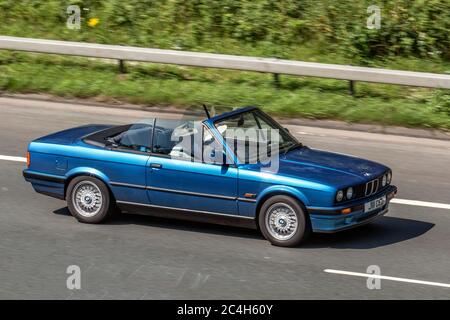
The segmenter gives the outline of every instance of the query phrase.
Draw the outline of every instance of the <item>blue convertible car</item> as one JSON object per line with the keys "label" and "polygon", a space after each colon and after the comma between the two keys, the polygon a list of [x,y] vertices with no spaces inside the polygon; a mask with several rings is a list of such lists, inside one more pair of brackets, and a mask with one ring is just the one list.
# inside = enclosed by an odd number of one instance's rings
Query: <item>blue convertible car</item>
{"label": "blue convertible car", "polygon": [[[117,212],[147,214],[253,227],[258,228],[273,245],[292,246],[299,244],[312,232],[335,232],[365,224],[386,213],[390,201],[396,194],[397,188],[391,184],[392,173],[388,167],[374,162],[350,156],[313,149],[302,144],[284,128],[258,108],[247,107],[211,116],[207,112],[201,120],[185,120],[147,119],[137,123],[117,126],[109,125],[87,125],[58,132],[32,141],[27,152],[28,166],[22,174],[37,192],[67,201],[69,210],[75,218],[84,223],[100,223]],[[245,131],[254,130],[258,139],[257,148],[250,148],[252,138]],[[265,152],[270,156],[270,163],[259,156]]]}

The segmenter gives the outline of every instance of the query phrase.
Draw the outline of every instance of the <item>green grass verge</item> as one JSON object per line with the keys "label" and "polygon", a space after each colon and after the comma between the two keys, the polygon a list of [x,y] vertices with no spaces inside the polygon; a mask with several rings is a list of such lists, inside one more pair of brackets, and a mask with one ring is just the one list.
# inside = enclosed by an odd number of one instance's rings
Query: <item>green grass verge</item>
{"label": "green grass verge", "polygon": [[450,91],[377,84],[356,83],[356,97],[348,95],[348,82],[339,80],[281,76],[281,88],[277,89],[273,83],[272,75],[224,70],[208,69],[151,64],[127,65],[128,73],[124,75],[118,75],[117,65],[89,59],[33,54],[2,52],[0,56],[0,90],[9,92],[32,93],[43,92],[65,97],[95,98],[105,101],[116,99],[133,103],[156,105],[190,106],[204,103],[219,106],[232,106],[255,105],[274,115],[293,117],[304,117],[318,119],[337,119],[351,122],[374,123],[389,125],[450,129]]}

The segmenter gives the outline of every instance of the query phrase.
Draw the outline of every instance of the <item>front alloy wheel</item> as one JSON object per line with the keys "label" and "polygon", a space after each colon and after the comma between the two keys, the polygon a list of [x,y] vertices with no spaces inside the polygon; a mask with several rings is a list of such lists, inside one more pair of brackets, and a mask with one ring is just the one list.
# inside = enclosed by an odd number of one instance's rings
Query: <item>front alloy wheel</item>
{"label": "front alloy wheel", "polygon": [[267,228],[270,235],[278,240],[284,241],[292,238],[297,230],[298,226],[298,221],[294,209],[287,204],[282,202],[278,202],[270,206],[267,210],[265,223]]}
{"label": "front alloy wheel", "polygon": [[270,197],[262,206],[259,217],[259,224],[261,231],[266,239],[270,241],[273,245],[289,247],[297,245],[301,242],[306,239],[310,232],[310,225],[309,220],[301,206],[296,200],[291,197],[282,195]]}

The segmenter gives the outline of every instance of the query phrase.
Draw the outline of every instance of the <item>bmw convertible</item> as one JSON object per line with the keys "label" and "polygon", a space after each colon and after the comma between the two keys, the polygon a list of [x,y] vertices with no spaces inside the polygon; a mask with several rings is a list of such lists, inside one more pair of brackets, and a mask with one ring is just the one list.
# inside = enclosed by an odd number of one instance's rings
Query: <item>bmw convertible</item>
{"label": "bmw convertible", "polygon": [[352,156],[334,153],[311,148],[298,141],[287,129],[256,107],[245,107],[211,116],[206,108],[204,116],[196,119],[146,119],[136,123],[121,125],[87,125],[69,129],[36,139],[29,144],[27,155],[27,167],[23,172],[24,178],[31,183],[36,192],[65,200],[72,215],[79,221],[85,223],[100,223],[119,213],[135,213],[257,228],[272,244],[280,246],[295,246],[305,240],[311,232],[337,232],[369,223],[387,212],[390,200],[396,195],[397,188],[391,184],[392,171],[384,165]]}

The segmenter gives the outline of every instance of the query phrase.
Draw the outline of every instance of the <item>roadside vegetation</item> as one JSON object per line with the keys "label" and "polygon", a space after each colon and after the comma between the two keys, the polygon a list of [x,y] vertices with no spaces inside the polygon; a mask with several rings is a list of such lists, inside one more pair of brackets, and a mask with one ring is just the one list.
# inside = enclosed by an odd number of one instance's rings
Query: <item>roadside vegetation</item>
{"label": "roadside vegetation", "polygon": [[[6,35],[141,46],[282,58],[327,63],[336,63],[442,73],[450,73],[450,4],[447,0],[413,1],[382,1],[382,29],[366,29],[367,7],[372,3],[368,1],[299,1],[291,0],[231,1],[181,0],[167,1],[119,0],[97,1],[26,1],[0,0],[0,34]],[[356,96],[348,95],[348,81],[304,77],[280,76],[280,86],[276,87],[272,75],[257,73],[151,64],[126,64],[127,74],[118,74],[117,62],[80,58],[9,52],[0,52],[0,91],[30,93],[43,92],[66,97],[92,98],[103,101],[120,100],[139,104],[187,106],[205,103],[220,106],[258,105],[268,112],[278,115],[419,127],[450,129],[450,91],[356,82]],[[82,11],[81,30],[71,30],[66,27],[67,14],[66,9],[70,3],[90,10]],[[95,17],[96,24],[87,25]]]}

